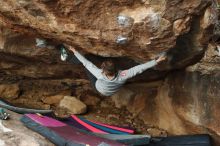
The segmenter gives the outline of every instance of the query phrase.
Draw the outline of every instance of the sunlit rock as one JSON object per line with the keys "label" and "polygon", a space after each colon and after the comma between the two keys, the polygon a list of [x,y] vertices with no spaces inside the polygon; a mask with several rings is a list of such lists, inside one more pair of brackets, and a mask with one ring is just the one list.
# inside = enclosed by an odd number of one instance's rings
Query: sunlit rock
{"label": "sunlit rock", "polygon": [[77,114],[82,114],[86,112],[87,110],[87,106],[82,102],[75,97],[69,96],[64,96],[64,98],[60,101],[59,106],[60,108],[64,108],[68,110],[70,112],[68,113]]}

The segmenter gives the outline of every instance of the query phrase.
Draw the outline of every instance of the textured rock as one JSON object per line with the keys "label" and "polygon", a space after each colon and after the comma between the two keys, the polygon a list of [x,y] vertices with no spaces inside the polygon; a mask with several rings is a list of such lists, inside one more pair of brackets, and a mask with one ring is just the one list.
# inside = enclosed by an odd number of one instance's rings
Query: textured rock
{"label": "textured rock", "polygon": [[8,99],[6,98],[10,99],[14,99],[18,97],[20,92],[20,90],[18,84],[0,84],[0,97],[4,98]]}
{"label": "textured rock", "polygon": [[157,87],[162,83],[159,81],[157,82],[147,83],[137,84],[139,83],[128,85],[126,85],[123,89],[118,91],[115,95],[112,96],[112,99],[116,107],[120,108],[124,107],[133,114],[133,116],[139,115],[145,108],[146,107],[150,108],[147,110],[155,111],[154,105],[155,105],[154,97],[157,95]]}
{"label": "textured rock", "polygon": [[46,104],[42,102],[37,101],[37,100],[32,97],[31,101],[30,98],[24,97],[20,98],[19,98],[15,100],[11,99],[12,100],[6,99],[9,103],[16,105],[19,105],[19,107],[23,107],[24,106],[28,108],[43,109],[50,109],[51,106],[48,104]]}
{"label": "textured rock", "polygon": [[55,105],[59,103],[64,97],[65,96],[69,96],[72,94],[67,92],[65,93],[64,91],[63,94],[61,94],[49,96],[44,97],[42,100],[44,103],[48,104],[52,105],[50,104],[55,104]]}
{"label": "textured rock", "polygon": [[[66,0],[48,1],[39,1],[35,2],[23,0],[18,1],[14,0],[2,2],[0,8],[0,19],[1,17],[0,29],[1,33],[0,38],[0,62],[0,68],[9,74],[15,74],[28,77],[35,78],[85,78],[84,72],[80,66],[67,64],[60,61],[59,51],[53,47],[41,48],[35,46],[35,38],[45,38],[49,45],[56,45],[60,43],[66,43],[74,46],[83,52],[101,56],[122,57],[129,57],[131,61],[135,61],[141,63],[153,58],[162,51],[168,51],[169,57],[168,62],[157,68],[161,70],[168,70],[176,68],[181,68],[197,62],[202,56],[206,47],[211,34],[211,27],[214,21],[208,21],[211,15],[209,4],[209,0],[178,1],[162,0],[155,2],[149,0],[143,1],[125,1],[121,0],[113,1],[102,1],[98,2],[90,0],[89,1],[71,2]],[[156,72],[141,78],[151,80],[162,76],[163,74]],[[116,41],[119,36],[126,38],[127,43],[123,45],[117,44]],[[127,67],[132,67],[135,63],[127,65]],[[127,62],[126,58],[122,59]]]}
{"label": "textured rock", "polygon": [[152,136],[158,136],[159,135],[163,137],[167,136],[167,135],[166,131],[160,130],[156,128],[151,128],[147,129],[147,132]]}
{"label": "textured rock", "polygon": [[112,97],[113,102],[114,100],[115,105],[117,108],[121,108],[125,106],[125,107],[128,106],[128,105],[131,101],[134,96],[135,96],[135,93],[132,91],[125,88],[122,88],[119,92],[115,93]]}
{"label": "textured rock", "polygon": [[[137,116],[145,122],[145,124],[155,126],[165,130],[170,134],[180,135],[183,134],[208,133],[212,136],[217,146],[220,143],[219,138],[219,122],[220,117],[219,117],[220,83],[220,62],[219,58],[218,53],[215,46],[209,44],[209,49],[207,50],[205,55],[203,59],[198,63],[183,70],[170,73],[164,82],[159,84],[151,83],[133,86],[130,90],[136,90],[137,92],[135,97],[126,107],[133,115]],[[120,97],[123,101],[123,96]]]}
{"label": "textured rock", "polygon": [[[121,0],[113,1],[95,1],[91,0],[87,1],[80,1],[79,3],[75,3],[75,1],[70,2],[66,0],[50,1],[39,1],[35,2],[23,0],[19,1],[13,0],[8,1],[2,1],[0,9],[1,19],[2,19],[1,24],[18,32],[27,32],[34,35],[41,35],[45,37],[63,41],[78,47],[87,52],[103,56],[129,56],[133,59],[144,61],[152,57],[159,52],[175,47],[177,50],[176,43],[177,37],[188,32],[194,22],[189,20],[190,18],[194,19],[194,17],[202,17],[204,10],[209,4],[209,0],[178,1],[162,0],[158,2],[150,1],[125,1]],[[128,42],[124,45],[120,46],[115,42],[119,35],[127,38]],[[121,22],[118,22],[118,16],[124,16],[130,20],[128,25],[121,25]],[[195,48],[201,48],[201,41],[197,39]],[[176,30],[172,27],[175,22]],[[201,28],[199,24],[197,28]],[[192,36],[193,38],[197,36]]]}
{"label": "textured rock", "polygon": [[7,112],[10,113],[10,119],[8,120],[2,121],[1,119],[0,124],[0,145],[3,146],[43,146],[54,146],[54,145],[42,136],[28,129],[21,123],[19,119],[23,116],[9,111]]}
{"label": "textured rock", "polygon": [[189,26],[188,28],[189,22],[190,24],[191,19],[192,18],[188,17],[184,19],[179,19],[175,21],[173,27],[175,35],[179,35],[189,32],[190,28]]}
{"label": "textured rock", "polygon": [[[211,134],[214,138],[219,137],[219,120],[219,110],[220,110],[218,105],[219,101],[219,90],[218,90],[220,86],[219,81],[219,73],[203,74],[200,72],[180,72],[172,75],[168,79],[169,83],[165,85],[161,88],[159,92],[161,93],[157,98],[159,112],[158,114],[159,122],[158,120],[159,127],[167,130],[172,133],[176,134],[193,133],[207,133]],[[150,119],[145,119],[145,121],[150,121]]]}
{"label": "textured rock", "polygon": [[47,104],[58,104],[64,97],[64,95],[54,95],[56,96],[51,96],[43,98],[42,101]]}
{"label": "textured rock", "polygon": [[[203,74],[197,70],[197,72],[183,71],[175,72],[169,75],[165,82],[161,84],[153,85],[148,83],[140,85],[133,85],[133,90],[137,90],[136,95],[126,106],[127,110],[131,112],[136,118],[138,117],[143,120],[145,124],[150,125],[154,127],[158,127],[165,130],[170,134],[174,135],[191,134],[205,133],[210,134],[213,138],[216,144],[216,146],[219,145],[219,113],[219,92],[220,82],[219,70],[216,70],[207,74]],[[118,102],[122,104],[124,99],[122,94],[119,98],[116,103]],[[157,131],[151,131],[150,129],[149,134],[158,134]]]}
{"label": "textured rock", "polygon": [[91,105],[94,106],[98,105],[98,104],[100,101],[100,99],[96,96],[88,94],[86,96],[80,97],[80,100],[87,105]]}
{"label": "textured rock", "polygon": [[87,108],[85,104],[76,98],[71,96],[64,96],[64,98],[60,101],[59,106],[60,108],[64,108],[68,110],[70,112],[68,113],[75,114],[82,114],[86,112],[87,110]]}

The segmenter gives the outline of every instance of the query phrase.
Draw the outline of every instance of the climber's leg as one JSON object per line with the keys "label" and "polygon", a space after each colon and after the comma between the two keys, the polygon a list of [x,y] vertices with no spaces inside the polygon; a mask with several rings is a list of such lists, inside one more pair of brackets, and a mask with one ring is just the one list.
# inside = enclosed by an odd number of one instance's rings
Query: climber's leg
{"label": "climber's leg", "polygon": [[[64,45],[61,45],[59,46],[61,54],[61,59],[62,61],[66,61],[73,64],[81,64],[81,62],[74,56],[76,55],[72,55],[74,54],[70,52]],[[90,72],[90,71],[85,68],[85,71],[88,78],[91,83],[92,87],[96,90],[95,84],[97,80],[97,78],[91,73]]]}

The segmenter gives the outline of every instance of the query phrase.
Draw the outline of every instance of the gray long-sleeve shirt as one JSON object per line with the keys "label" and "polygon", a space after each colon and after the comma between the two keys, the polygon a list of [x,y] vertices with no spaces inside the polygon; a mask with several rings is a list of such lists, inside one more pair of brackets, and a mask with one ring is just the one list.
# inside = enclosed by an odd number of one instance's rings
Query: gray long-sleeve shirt
{"label": "gray long-sleeve shirt", "polygon": [[141,74],[144,71],[155,66],[157,64],[156,60],[153,60],[133,67],[127,70],[119,70],[116,76],[112,80],[108,79],[101,69],[96,66],[91,62],[89,61],[83,56],[78,52],[76,51],[74,54],[83,65],[97,78],[97,80],[95,84],[96,88],[102,95],[109,96],[113,95],[114,93],[118,91],[121,86],[129,79],[137,75],[137,74]]}

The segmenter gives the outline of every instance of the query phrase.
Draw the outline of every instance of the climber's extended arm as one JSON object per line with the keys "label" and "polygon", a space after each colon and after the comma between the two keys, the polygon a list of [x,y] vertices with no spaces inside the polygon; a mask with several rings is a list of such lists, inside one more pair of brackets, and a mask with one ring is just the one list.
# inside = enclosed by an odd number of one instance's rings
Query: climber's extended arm
{"label": "climber's extended arm", "polygon": [[81,63],[93,74],[96,78],[100,77],[102,70],[100,69],[91,62],[88,60],[82,55],[72,47],[70,47],[70,49]]}

